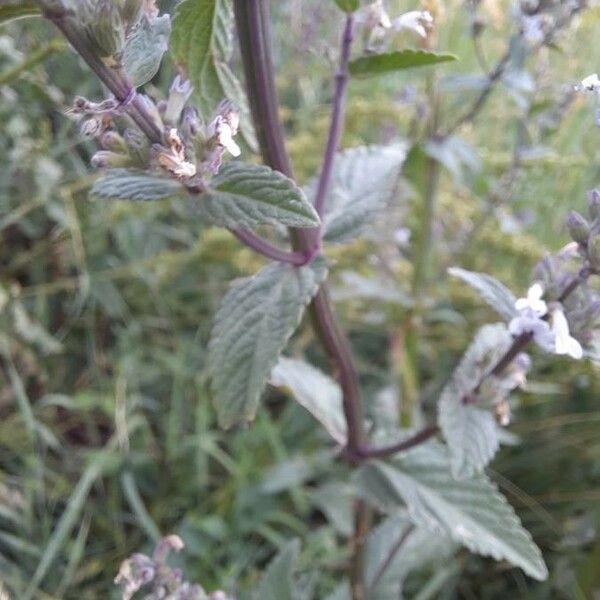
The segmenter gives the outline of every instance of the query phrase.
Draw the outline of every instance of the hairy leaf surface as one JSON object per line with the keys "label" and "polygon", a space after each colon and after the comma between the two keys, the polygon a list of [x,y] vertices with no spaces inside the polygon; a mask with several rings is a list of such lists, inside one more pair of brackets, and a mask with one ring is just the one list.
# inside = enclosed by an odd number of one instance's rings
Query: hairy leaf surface
{"label": "hairy leaf surface", "polygon": [[311,365],[303,361],[281,357],[271,374],[271,384],[275,386],[289,389],[296,400],[320,422],[335,441],[342,445],[346,443],[347,429],[342,406],[342,393],[338,383]]}
{"label": "hairy leaf surface", "polygon": [[447,559],[455,550],[457,545],[447,535],[433,535],[429,529],[422,527],[415,527],[405,513],[401,512],[386,519],[368,535],[365,557],[365,582],[370,600],[397,600],[402,597],[402,589],[404,581],[411,572],[421,569],[431,562]]}
{"label": "hairy leaf surface", "polygon": [[497,422],[491,410],[463,402],[464,398],[472,393],[474,387],[508,348],[512,341],[512,337],[504,324],[483,326],[466,352],[451,379],[444,389],[438,405],[438,422],[449,448],[453,473],[455,477],[469,476],[482,470],[493,458],[500,446]]}
{"label": "hairy leaf surface", "polygon": [[174,180],[147,173],[143,171],[131,169],[111,169],[104,172],[95,182],[90,192],[91,196],[102,199],[117,200],[150,201],[172,198],[188,194],[181,184]]}
{"label": "hairy leaf surface", "polygon": [[487,274],[469,271],[456,267],[448,269],[449,274],[459,278],[464,281],[479,293],[482,298],[501,316],[509,322],[517,313],[515,306],[516,299],[512,292],[500,282],[493,277]]}
{"label": "hairy leaf surface", "polygon": [[[397,186],[401,167],[406,155],[406,147],[403,143],[390,146],[371,146],[354,148],[338,154],[335,160],[331,190],[326,201],[326,213],[324,219],[324,239],[330,242],[342,242],[355,238],[380,214],[392,198]],[[319,179],[315,178],[306,187],[308,197],[314,199]]]}
{"label": "hairy leaf surface", "polygon": [[406,504],[412,521],[417,525],[449,537],[475,553],[506,561],[521,568],[530,576],[539,580],[546,579],[548,572],[540,551],[533,542],[530,535],[522,526],[514,511],[490,480],[482,474],[469,479],[457,480],[452,477],[450,470],[450,461],[445,449],[438,444],[430,443],[412,451],[392,464],[376,461],[362,467],[355,477],[355,483],[362,495],[386,510],[393,511]]}
{"label": "hairy leaf surface", "polygon": [[228,427],[239,421],[253,419],[268,377],[280,354],[299,323],[305,308],[326,276],[326,267],[324,259],[318,259],[309,266],[297,268],[281,263],[269,264],[254,276],[235,282],[225,297],[217,313],[209,347],[209,366],[211,370],[215,404],[220,424],[224,427]]}
{"label": "hairy leaf surface", "polygon": [[296,227],[314,227],[319,225],[320,221],[318,216],[301,189],[288,177],[268,167],[239,162],[231,162],[223,165],[218,175],[214,177],[207,192],[200,197],[197,204],[201,213],[213,224],[225,227],[251,227],[263,224],[280,224]]}
{"label": "hairy leaf surface", "polygon": [[125,71],[131,78],[136,87],[142,86],[153,78],[159,69],[162,58],[168,47],[168,43],[171,30],[171,23],[169,15],[164,15],[154,18],[150,18],[144,15],[134,29],[128,36],[124,47],[122,60]]}

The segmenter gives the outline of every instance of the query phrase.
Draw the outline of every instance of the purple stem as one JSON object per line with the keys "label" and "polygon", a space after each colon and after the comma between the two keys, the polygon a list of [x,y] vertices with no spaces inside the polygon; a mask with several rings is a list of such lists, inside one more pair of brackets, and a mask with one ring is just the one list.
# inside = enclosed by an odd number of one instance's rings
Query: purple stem
{"label": "purple stem", "polygon": [[[285,146],[283,128],[278,116],[278,100],[270,48],[268,0],[235,0],[234,5],[237,28],[241,47],[249,102],[257,132],[264,163],[292,178],[292,168]],[[336,373],[343,392],[343,407],[348,429],[347,456],[352,459],[359,459],[365,436],[362,401],[359,384],[348,340],[338,323],[324,283],[310,304],[310,313],[315,331]],[[295,250],[309,251],[317,245],[319,230],[289,229]]]}
{"label": "purple stem", "polygon": [[316,247],[311,250],[301,251],[286,251],[259,237],[250,230],[246,229],[232,229],[231,231],[236,238],[244,244],[259,254],[276,261],[289,264],[296,266],[303,266],[313,261],[320,252],[320,248]]}
{"label": "purple stem", "polygon": [[346,102],[346,97],[349,75],[348,69],[354,28],[354,14],[348,13],[342,40],[339,68],[337,72],[330,127],[321,174],[319,179],[315,202],[315,208],[319,216],[323,215],[326,201],[331,185],[335,155],[340,143],[343,130]]}
{"label": "purple stem", "polygon": [[426,427],[409,438],[397,443],[392,444],[378,448],[364,448],[361,453],[363,459],[384,458],[393,456],[398,453],[412,448],[421,444],[436,435],[439,431],[438,425],[432,425]]}

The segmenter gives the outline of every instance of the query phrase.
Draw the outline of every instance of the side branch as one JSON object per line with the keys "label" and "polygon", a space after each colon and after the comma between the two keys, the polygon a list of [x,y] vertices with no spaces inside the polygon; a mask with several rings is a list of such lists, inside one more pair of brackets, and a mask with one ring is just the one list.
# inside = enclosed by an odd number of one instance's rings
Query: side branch
{"label": "side branch", "polygon": [[323,216],[326,201],[331,185],[335,155],[340,143],[343,127],[346,103],[346,94],[349,76],[348,68],[354,29],[354,16],[351,12],[347,17],[342,42],[342,46],[339,69],[336,75],[336,80],[331,120],[323,164],[315,199],[315,208],[319,216]]}

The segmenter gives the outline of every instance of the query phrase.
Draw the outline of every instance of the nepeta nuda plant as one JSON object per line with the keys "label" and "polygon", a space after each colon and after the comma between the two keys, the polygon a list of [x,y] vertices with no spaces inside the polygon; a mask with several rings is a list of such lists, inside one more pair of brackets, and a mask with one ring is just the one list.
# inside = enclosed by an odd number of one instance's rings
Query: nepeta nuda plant
{"label": "nepeta nuda plant", "polygon": [[[489,68],[478,44],[484,28],[473,1],[472,38],[485,73],[474,102],[453,123],[442,123],[439,98],[430,75],[429,95],[418,99],[408,153],[405,142],[340,151],[349,79],[444,63],[457,57],[433,51],[436,22],[434,9],[390,15],[383,0],[361,4],[356,0],[336,0],[343,26],[334,81],[330,125],[319,174],[302,189],[295,180],[280,119],[271,50],[269,0],[181,0],[171,21],[151,0],[35,0],[9,5],[9,16],[39,12],[54,24],[107,89],[106,99],[75,98],[70,111],[83,133],[99,143],[91,164],[100,171],[90,194],[100,200],[141,201],[185,199],[194,215],[225,229],[271,262],[252,277],[234,282],[217,312],[209,347],[212,396],[220,424],[226,428],[254,419],[266,383],[287,390],[325,428],[345,476],[339,492],[352,497],[354,529],[349,537],[346,570],[332,598],[373,599],[399,597],[406,574],[423,563],[453,554],[459,546],[520,568],[530,577],[543,581],[548,573],[539,549],[484,471],[503,441],[502,427],[510,421],[509,394],[525,385],[530,364],[529,346],[576,360],[598,356],[600,298],[589,282],[600,270],[600,192],[590,191],[588,217],[572,213],[567,222],[573,241],[558,254],[543,259],[520,298],[491,276],[454,267],[449,272],[476,290],[498,313],[501,321],[481,328],[439,396],[437,420],[420,428],[370,422],[348,339],[339,324],[328,290],[327,246],[347,242],[363,234],[397,197],[401,175],[411,182],[423,210],[413,261],[409,325],[417,324],[423,312],[423,290],[429,274],[439,176],[442,166],[460,176],[474,164],[458,130],[474,121],[498,83],[517,73],[528,55],[551,43],[585,6],[584,2],[520,2],[515,8],[515,28],[505,53]],[[124,563],[117,580],[126,599],[144,588],[148,598],[221,598],[183,580],[181,573],[166,566],[166,548],[181,549],[181,540],[172,536],[150,557],[137,554]],[[305,597],[292,573],[301,548],[291,541],[270,566],[254,598]],[[331,365],[331,376],[302,360],[281,356],[306,312]],[[141,90],[157,72],[167,50],[180,69],[163,99],[155,100]],[[521,158],[519,145],[510,171],[486,197],[492,208],[513,186]],[[414,376],[419,327],[409,327],[404,368]],[[244,73],[245,92],[230,65],[234,21]],[[559,120],[565,103],[560,101],[539,130]],[[598,93],[598,77],[587,77],[578,87]],[[280,243],[259,235],[261,226],[273,226]],[[408,385],[403,397],[414,402]],[[255,150],[264,164],[256,164]]]}

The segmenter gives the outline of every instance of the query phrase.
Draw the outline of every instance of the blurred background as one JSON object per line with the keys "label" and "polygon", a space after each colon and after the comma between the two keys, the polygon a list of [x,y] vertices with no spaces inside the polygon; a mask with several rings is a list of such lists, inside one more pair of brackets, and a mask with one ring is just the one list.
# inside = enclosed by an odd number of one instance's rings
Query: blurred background
{"label": "blurred background", "polygon": [[[271,390],[254,424],[227,432],[217,429],[206,383],[206,345],[214,312],[231,279],[254,272],[263,262],[225,231],[203,227],[182,203],[107,204],[87,199],[94,176],[88,161],[94,150],[65,111],[77,94],[99,101],[103,90],[49,24],[34,18],[0,25],[0,579],[9,598],[23,598],[27,588],[36,598],[81,600],[118,597],[112,581],[120,562],[134,551],[148,551],[162,534],[178,533],[187,545],[178,559],[190,580],[235,591],[241,599],[284,540],[297,536],[303,541],[302,572],[307,598],[325,598],[341,577],[351,513],[343,491],[347,473],[333,459],[322,434],[303,409]],[[512,66],[475,119],[456,130],[456,144],[442,156],[427,272],[419,286],[420,312],[415,365],[405,366],[401,348],[412,305],[413,262],[423,210],[409,180],[386,217],[359,242],[327,250],[334,262],[332,290],[353,345],[371,419],[400,419],[408,426],[433,412],[438,392],[477,328],[496,318],[470,291],[445,273],[451,265],[490,273],[522,296],[538,259],[569,242],[563,220],[570,209],[585,211],[586,192],[598,182],[599,131],[595,126],[595,97],[573,92],[574,84],[600,68],[600,9],[592,5],[540,52],[514,51]],[[542,549],[552,576],[541,584],[502,564],[461,553],[440,568],[426,566],[407,581],[407,598],[600,598],[600,378],[594,365],[544,356],[536,352],[528,390],[514,396],[510,443],[492,464],[491,474]],[[501,0],[388,2],[389,14],[425,7],[435,16],[434,47],[458,55],[457,63],[351,83],[344,146],[415,141],[434,114],[449,127],[469,107],[485,83],[483,68],[490,69],[514,42],[520,26],[512,3]],[[328,125],[331,83],[343,18],[332,1],[283,0],[273,3],[274,43],[283,116],[298,180],[304,184],[318,169]],[[288,353],[307,353],[315,363],[325,364],[308,327],[302,327]],[[176,70],[168,57],[146,93],[162,99]],[[434,582],[431,596],[421,593]]]}

